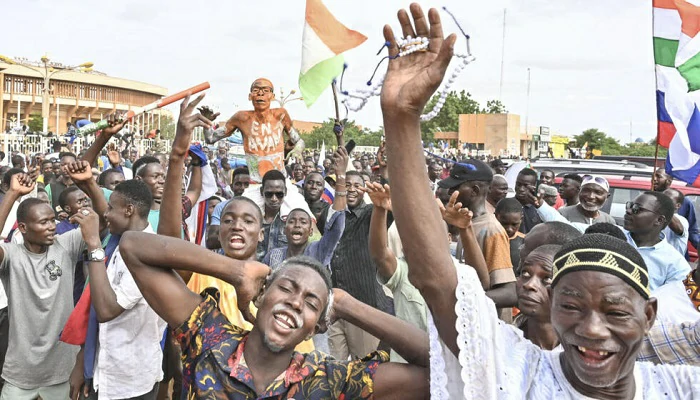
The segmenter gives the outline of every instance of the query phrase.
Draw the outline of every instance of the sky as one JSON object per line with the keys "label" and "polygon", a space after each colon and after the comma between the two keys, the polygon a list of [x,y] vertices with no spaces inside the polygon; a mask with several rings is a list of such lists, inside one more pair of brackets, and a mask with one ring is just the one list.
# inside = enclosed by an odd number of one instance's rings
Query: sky
{"label": "sky", "polygon": [[[597,128],[625,143],[640,137],[648,141],[656,135],[655,86],[652,41],[651,0],[446,0],[441,2],[429,0],[420,3],[423,8],[447,6],[471,37],[471,50],[477,59],[460,74],[452,89],[467,91],[484,106],[487,100],[500,98],[510,113],[521,114],[521,124],[549,127],[552,132],[572,136],[590,128]],[[6,39],[0,45],[0,55],[38,60],[45,53],[54,61],[72,65],[92,60],[95,69],[113,76],[161,85],[173,93],[204,81],[212,83],[203,103],[211,106],[227,118],[238,110],[253,109],[247,97],[251,82],[260,76],[272,79],[277,93],[297,89],[305,6],[304,0],[225,1],[147,0],[126,0],[103,2],[80,0],[0,0],[4,10],[3,29]],[[409,6],[410,2],[392,0],[323,0],[339,21],[369,37],[364,44],[344,54],[349,67],[345,77],[345,89],[363,87],[380,58],[376,53],[383,43],[382,28],[387,22],[397,29],[396,11]],[[294,120],[322,121],[335,115],[330,89],[308,110],[301,100],[285,105]],[[360,125],[374,129],[382,125],[378,98],[372,99],[362,111],[348,115]],[[504,9],[507,9],[503,85],[500,91]],[[459,33],[456,25],[443,13],[444,34]],[[456,52],[465,49],[464,38],[457,39]],[[528,67],[531,75],[529,102],[527,94]],[[177,115],[177,105],[168,108]]]}

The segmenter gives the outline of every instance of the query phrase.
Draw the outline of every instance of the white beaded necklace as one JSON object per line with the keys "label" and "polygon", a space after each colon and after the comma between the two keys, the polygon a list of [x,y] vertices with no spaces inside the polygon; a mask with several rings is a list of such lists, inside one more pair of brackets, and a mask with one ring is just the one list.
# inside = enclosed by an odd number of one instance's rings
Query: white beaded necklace
{"label": "white beaded necklace", "polygon": [[[427,121],[436,117],[444,105],[449,92],[456,79],[465,67],[476,59],[471,53],[469,44],[470,38],[461,28],[452,14],[444,7],[443,8],[455,21],[466,40],[466,46],[467,50],[466,54],[456,53],[452,56],[462,59],[457,65],[452,74],[440,92],[438,100],[431,111],[420,116],[420,121]],[[341,94],[345,96],[342,102],[348,110],[355,112],[360,111],[367,103],[371,97],[380,95],[384,79],[382,75],[375,84],[372,84],[372,77],[367,83],[368,89],[359,89],[348,91],[342,91],[342,76],[341,79]],[[395,57],[385,56],[379,63],[378,68],[382,61],[387,58],[393,59],[409,55],[419,51],[427,51],[430,41],[428,37],[418,37],[414,38],[410,36],[396,40],[399,48],[399,52]],[[388,41],[380,50],[380,54],[384,47],[389,47]],[[347,64],[343,67],[347,68]]]}

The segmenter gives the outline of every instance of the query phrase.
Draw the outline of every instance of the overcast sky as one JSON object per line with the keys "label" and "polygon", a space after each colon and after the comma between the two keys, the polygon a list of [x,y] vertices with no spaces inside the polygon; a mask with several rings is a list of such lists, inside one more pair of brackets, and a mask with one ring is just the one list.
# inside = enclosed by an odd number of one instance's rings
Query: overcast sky
{"label": "overcast sky", "polygon": [[[92,60],[95,69],[111,75],[165,86],[171,93],[207,80],[212,86],[205,101],[227,117],[240,109],[251,109],[247,94],[251,81],[260,76],[271,78],[278,91],[296,89],[301,59],[301,43],[305,4],[303,0],[230,1],[130,0],[99,2],[80,0],[0,0],[4,5],[3,30],[6,38],[0,46],[0,54],[11,57],[20,56],[38,60],[45,52],[55,61],[70,65]],[[502,100],[510,112],[520,114],[524,126],[527,107],[527,68],[531,67],[530,125],[548,126],[553,131],[573,136],[588,128],[598,128],[624,142],[630,141],[630,121],[634,138],[651,139],[655,134],[655,91],[652,44],[651,0],[458,0],[421,2],[423,8],[448,6],[472,38],[472,52],[478,60],[464,70],[455,85],[456,90],[467,90],[482,104],[499,97],[503,12],[507,8],[504,78]],[[340,21],[369,37],[365,44],[347,53],[346,87],[357,87],[367,80],[380,57],[374,55],[383,42],[382,25],[389,22],[396,28],[396,11],[410,3],[396,0],[324,0],[325,4]],[[289,103],[287,108],[294,119],[320,121],[334,115],[330,89],[308,110],[301,101]],[[374,128],[382,125],[379,103],[375,97],[360,113],[349,115],[359,124]],[[443,14],[445,33],[458,32],[457,27]],[[463,50],[464,40],[459,38],[456,49]]]}

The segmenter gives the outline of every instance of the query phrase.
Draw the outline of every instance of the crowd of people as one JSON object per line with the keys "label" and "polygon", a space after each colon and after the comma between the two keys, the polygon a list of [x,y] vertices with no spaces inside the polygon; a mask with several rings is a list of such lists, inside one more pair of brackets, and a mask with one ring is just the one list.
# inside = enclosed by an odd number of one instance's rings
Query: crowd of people
{"label": "crowd of people", "polygon": [[[0,221],[5,242],[0,244],[0,353],[3,385],[0,399],[293,399],[433,398],[438,399],[687,399],[700,397],[700,303],[699,274],[686,260],[688,242],[698,246],[698,229],[693,207],[662,170],[656,172],[654,188],[627,203],[623,227],[601,209],[611,190],[605,177],[583,173],[565,175],[557,191],[554,171],[520,170],[510,198],[502,160],[448,159],[425,154],[420,133],[420,112],[441,82],[452,56],[456,36],[443,37],[439,14],[433,8],[426,16],[416,3],[398,13],[403,37],[427,37],[428,50],[390,59],[381,95],[386,141],[376,154],[355,154],[342,145],[328,155],[307,151],[284,109],[270,109],[275,90],[269,79],[257,79],[251,86],[252,111],[239,112],[220,127],[200,96],[183,100],[171,153],[137,156],[113,142],[125,123],[115,116],[84,153],[62,152],[56,160],[12,158],[12,168],[2,170]],[[243,136],[247,167],[232,167],[224,145],[213,151],[192,142],[192,131],[200,126],[211,145],[239,130]],[[391,28],[383,30],[391,56],[400,52]]]}

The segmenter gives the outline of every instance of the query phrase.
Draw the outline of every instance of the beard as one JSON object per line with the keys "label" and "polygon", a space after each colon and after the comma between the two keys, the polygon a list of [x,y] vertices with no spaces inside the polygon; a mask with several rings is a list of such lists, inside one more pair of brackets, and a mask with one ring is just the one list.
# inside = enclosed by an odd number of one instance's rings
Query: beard
{"label": "beard", "polygon": [[275,344],[270,341],[266,334],[264,334],[263,337],[263,342],[266,347],[273,353],[278,353],[282,352],[283,349],[284,348],[280,346]]}
{"label": "beard", "polygon": [[580,202],[581,207],[585,210],[589,212],[594,212],[598,211],[603,207],[601,206],[586,206],[584,203]]}

